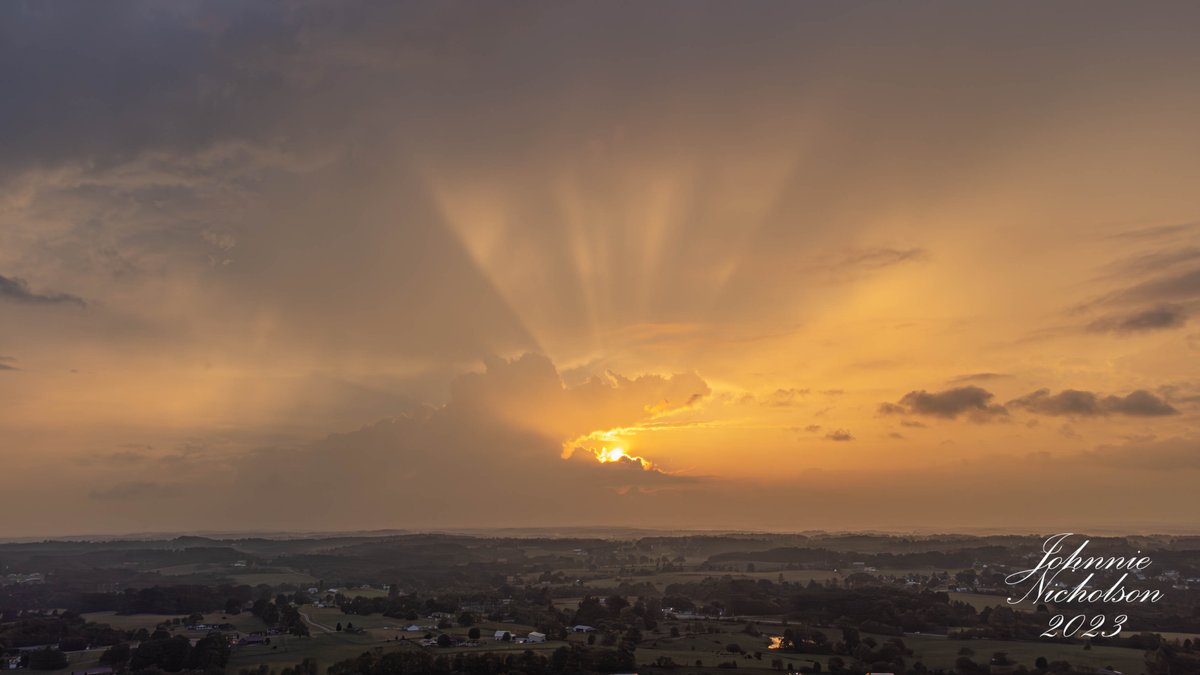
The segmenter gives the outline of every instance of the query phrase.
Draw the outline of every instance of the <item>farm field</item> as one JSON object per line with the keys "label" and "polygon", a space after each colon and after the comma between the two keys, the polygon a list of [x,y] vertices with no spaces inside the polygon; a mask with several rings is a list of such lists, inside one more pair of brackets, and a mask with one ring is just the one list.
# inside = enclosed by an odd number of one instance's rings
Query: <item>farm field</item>
{"label": "farm field", "polygon": [[[92,612],[81,615],[86,620],[109,625],[115,628],[126,630],[135,630],[143,628],[152,632],[158,624],[177,618],[181,615],[139,614],[124,615],[113,612]],[[216,612],[202,614],[204,623],[215,624],[228,623],[234,625],[239,632],[250,632],[266,630],[267,626],[258,618],[248,612],[242,612],[238,614],[225,614]]]}

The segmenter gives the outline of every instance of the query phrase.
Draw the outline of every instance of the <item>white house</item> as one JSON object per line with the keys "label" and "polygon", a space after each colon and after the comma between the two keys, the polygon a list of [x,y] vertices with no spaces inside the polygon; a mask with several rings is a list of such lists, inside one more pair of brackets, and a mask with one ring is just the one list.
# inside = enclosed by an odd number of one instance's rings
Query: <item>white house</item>
{"label": "white house", "polygon": [[532,643],[540,643],[546,641],[546,636],[544,633],[536,632],[530,632],[527,638],[527,642]]}
{"label": "white house", "polygon": [[506,635],[510,640],[512,636],[510,632],[505,630],[497,630],[494,634],[494,640],[504,640]]}
{"label": "white house", "polygon": [[425,630],[421,626],[415,624],[407,626],[404,630],[407,632],[419,632]]}
{"label": "white house", "polygon": [[590,632],[595,630],[595,628],[587,625],[577,625],[573,627],[573,632],[580,633],[585,633]]}

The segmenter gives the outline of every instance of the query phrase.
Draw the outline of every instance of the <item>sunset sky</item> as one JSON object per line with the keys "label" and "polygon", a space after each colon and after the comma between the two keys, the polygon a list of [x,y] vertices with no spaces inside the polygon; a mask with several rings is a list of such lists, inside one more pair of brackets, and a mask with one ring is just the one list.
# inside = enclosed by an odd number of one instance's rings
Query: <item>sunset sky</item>
{"label": "sunset sky", "polygon": [[667,528],[935,530],[1105,528],[1138,532],[1195,530],[1200,496],[1200,12],[1196,3],[420,3],[50,2],[0,4],[0,514],[0,537],[98,533],[616,525]]}

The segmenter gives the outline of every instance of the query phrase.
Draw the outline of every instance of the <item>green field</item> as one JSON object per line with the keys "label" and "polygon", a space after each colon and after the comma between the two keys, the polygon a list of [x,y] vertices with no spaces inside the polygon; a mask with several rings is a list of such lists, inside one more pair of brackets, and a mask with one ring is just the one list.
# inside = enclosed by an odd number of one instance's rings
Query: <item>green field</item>
{"label": "green field", "polygon": [[[158,624],[176,618],[181,618],[181,615],[138,614],[124,615],[113,612],[94,612],[81,615],[86,620],[111,626],[123,630],[136,630],[142,628],[153,631]],[[203,622],[212,624],[229,623],[235,626],[238,631],[243,632],[264,631],[267,627],[261,620],[248,612],[243,612],[235,615],[218,613],[205,613]]]}
{"label": "green field", "polygon": [[1030,667],[1039,656],[1044,656],[1049,660],[1065,660],[1074,665],[1083,665],[1098,668],[1110,665],[1125,675],[1136,675],[1144,670],[1144,653],[1139,650],[1125,648],[1096,646],[1086,651],[1082,645],[1032,642],[1015,642],[992,640],[958,640],[929,636],[905,636],[904,642],[914,653],[913,661],[921,661],[930,667],[950,668],[959,655],[959,650],[965,647],[975,651],[972,660],[986,662],[994,652],[1005,652],[1012,660]]}
{"label": "green field", "polygon": [[270,645],[254,645],[234,647],[226,672],[236,673],[243,668],[252,668],[264,663],[276,669],[298,663],[305,658],[315,658],[323,669],[338,661],[356,657],[364,652],[386,645],[392,648],[418,648],[414,646],[400,645],[393,642],[389,645],[368,635],[353,635],[345,633],[314,633],[312,637],[300,638],[289,636],[274,636]]}

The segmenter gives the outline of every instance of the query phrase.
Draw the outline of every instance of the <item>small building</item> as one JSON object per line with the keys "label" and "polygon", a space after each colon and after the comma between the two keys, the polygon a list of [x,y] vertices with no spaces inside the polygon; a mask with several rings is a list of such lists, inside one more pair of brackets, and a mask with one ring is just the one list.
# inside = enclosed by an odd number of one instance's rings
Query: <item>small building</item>
{"label": "small building", "polygon": [[545,642],[547,636],[543,633],[538,632],[530,632],[527,637],[527,642],[532,643],[540,643]]}
{"label": "small building", "polygon": [[501,630],[497,630],[494,634],[494,639],[499,640],[511,640],[512,636],[511,631]]}
{"label": "small building", "polygon": [[575,625],[572,630],[577,633],[586,633],[594,631],[595,629],[594,627],[586,625]]}
{"label": "small building", "polygon": [[415,624],[407,626],[404,630],[407,632],[419,632],[425,630],[424,628]]}

